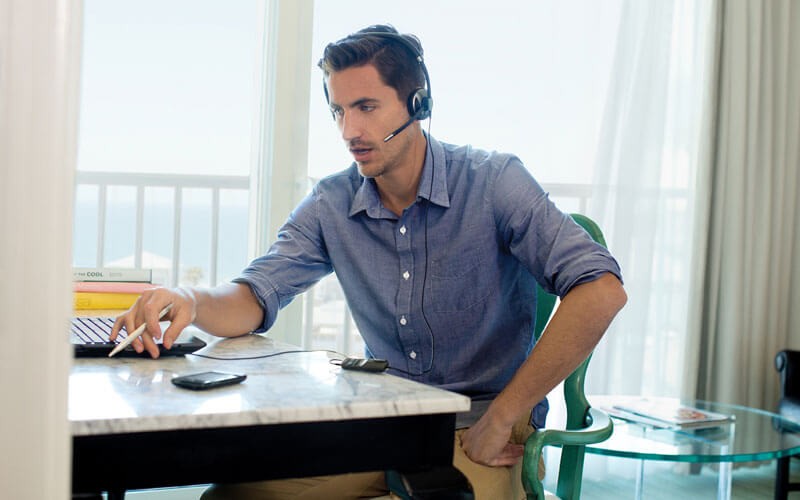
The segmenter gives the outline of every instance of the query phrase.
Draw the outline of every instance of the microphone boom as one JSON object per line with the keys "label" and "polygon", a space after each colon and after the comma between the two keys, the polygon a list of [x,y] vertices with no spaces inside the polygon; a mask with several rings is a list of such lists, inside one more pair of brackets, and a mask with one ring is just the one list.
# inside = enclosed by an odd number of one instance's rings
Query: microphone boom
{"label": "microphone boom", "polygon": [[384,138],[383,143],[387,142],[393,138],[398,134],[404,130],[412,123],[417,119],[413,115],[409,120],[405,122],[402,126],[397,129]]}

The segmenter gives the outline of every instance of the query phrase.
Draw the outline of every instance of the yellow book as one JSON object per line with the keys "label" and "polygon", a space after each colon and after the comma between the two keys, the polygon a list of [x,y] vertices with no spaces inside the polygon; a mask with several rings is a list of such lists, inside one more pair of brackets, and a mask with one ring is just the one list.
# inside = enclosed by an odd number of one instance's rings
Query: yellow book
{"label": "yellow book", "polygon": [[74,292],[74,310],[101,309],[127,309],[135,303],[136,299],[141,295],[138,293],[112,293],[90,292]]}

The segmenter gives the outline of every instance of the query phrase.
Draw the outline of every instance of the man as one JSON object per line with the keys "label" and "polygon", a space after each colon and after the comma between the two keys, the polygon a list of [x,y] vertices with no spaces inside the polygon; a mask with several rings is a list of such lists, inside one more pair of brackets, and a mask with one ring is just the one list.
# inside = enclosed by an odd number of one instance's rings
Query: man
{"label": "man", "polygon": [[[471,413],[459,417],[454,464],[471,482],[478,498],[516,498],[522,496],[519,468],[524,439],[533,425],[544,425],[545,395],[589,355],[626,299],[616,261],[566,215],[559,212],[516,157],[441,143],[423,132],[419,121],[429,116],[432,105],[430,83],[417,37],[399,34],[390,26],[373,26],[327,46],[320,64],[331,113],[355,161],[351,168],[322,180],[292,213],[267,255],[255,260],[234,282],[211,289],[158,289],[144,293],[132,309],[117,320],[112,336],[123,326],[130,330],[145,321],[149,335],[160,337],[157,312],[172,302],[164,343],[168,348],[182,329],[191,323],[215,335],[233,336],[266,331],[273,323],[279,309],[331,271],[336,272],[370,356],[387,359],[396,374],[469,395],[474,400]],[[211,488],[203,498],[280,498],[289,494],[310,498],[378,495],[385,489],[381,472]],[[532,351],[536,282],[561,297],[561,305]],[[151,338],[146,334],[133,348],[159,355]]]}

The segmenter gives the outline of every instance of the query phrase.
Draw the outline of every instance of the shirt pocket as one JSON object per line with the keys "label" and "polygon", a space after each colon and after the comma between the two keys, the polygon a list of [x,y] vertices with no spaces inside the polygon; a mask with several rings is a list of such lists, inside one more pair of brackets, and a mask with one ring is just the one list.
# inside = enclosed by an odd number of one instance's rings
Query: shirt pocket
{"label": "shirt pocket", "polygon": [[454,249],[449,251],[442,258],[433,260],[431,264],[431,309],[436,312],[443,313],[465,311],[485,302],[490,293],[493,273],[486,265],[489,260],[478,246],[465,249]]}

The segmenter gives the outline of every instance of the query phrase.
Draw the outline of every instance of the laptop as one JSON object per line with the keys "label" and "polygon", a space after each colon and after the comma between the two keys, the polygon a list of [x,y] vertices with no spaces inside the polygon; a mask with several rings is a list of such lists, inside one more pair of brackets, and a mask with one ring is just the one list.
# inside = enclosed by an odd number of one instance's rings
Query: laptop
{"label": "laptop", "polygon": [[[88,357],[107,357],[116,344],[125,338],[126,334],[124,328],[119,334],[116,341],[110,343],[108,339],[114,322],[114,318],[102,317],[73,317],[71,328],[71,342],[74,348],[74,354],[75,358]],[[162,347],[160,339],[156,341],[159,346],[161,356],[180,356],[194,352],[206,346],[204,341],[192,335],[187,331],[183,331],[170,350]],[[146,351],[140,354],[135,351],[132,346],[128,346],[114,356],[117,357],[147,357],[151,356]],[[169,323],[162,323],[162,330]]]}

